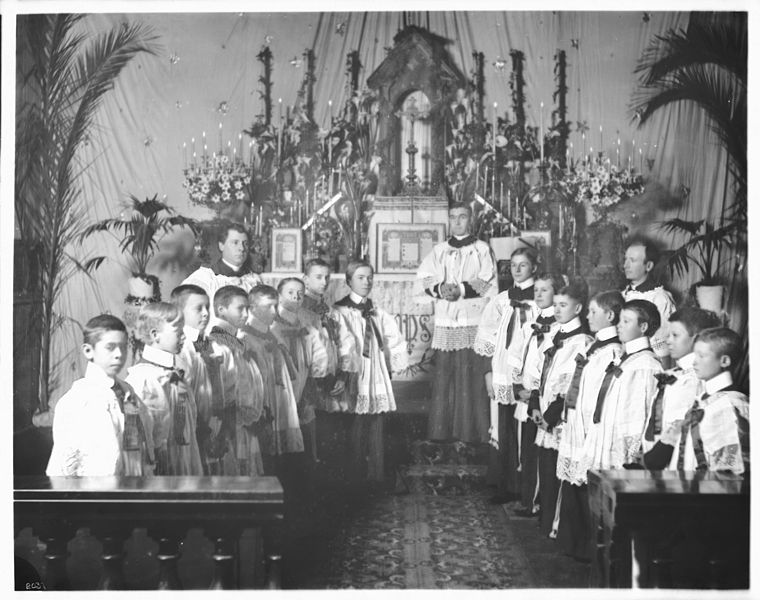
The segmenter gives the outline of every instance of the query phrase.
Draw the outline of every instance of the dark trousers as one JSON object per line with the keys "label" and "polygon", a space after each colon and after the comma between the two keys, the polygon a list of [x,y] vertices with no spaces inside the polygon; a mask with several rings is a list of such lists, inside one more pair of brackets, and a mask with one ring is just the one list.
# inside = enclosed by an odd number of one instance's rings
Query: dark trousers
{"label": "dark trousers", "polygon": [[365,478],[370,481],[380,482],[384,481],[384,414],[356,414],[351,429],[351,447],[354,476],[361,479]]}
{"label": "dark trousers", "polygon": [[559,488],[559,481],[556,476],[556,468],[558,455],[558,451],[539,447],[538,452],[539,490],[539,494],[541,509],[540,526],[540,530],[543,535],[547,535],[551,532],[554,519]]}
{"label": "dark trousers", "polygon": [[520,474],[517,470],[518,466],[518,429],[521,424],[513,418],[516,404],[498,406],[498,426],[499,449],[489,446],[489,466],[487,476],[488,483],[496,485],[498,496],[519,495],[521,491],[520,484]]}
{"label": "dark trousers", "polygon": [[537,461],[538,451],[538,447],[534,444],[537,430],[536,426],[532,421],[528,420],[523,423],[516,422],[521,428],[520,485],[521,501],[524,507],[528,510],[532,510],[536,502],[538,478],[538,465]]}
{"label": "dark trousers", "polygon": [[569,555],[582,560],[591,560],[591,555],[592,542],[590,528],[591,521],[587,489],[586,485],[579,486],[573,485],[566,481],[562,481],[562,499],[560,509],[560,521],[557,540],[565,554]]}

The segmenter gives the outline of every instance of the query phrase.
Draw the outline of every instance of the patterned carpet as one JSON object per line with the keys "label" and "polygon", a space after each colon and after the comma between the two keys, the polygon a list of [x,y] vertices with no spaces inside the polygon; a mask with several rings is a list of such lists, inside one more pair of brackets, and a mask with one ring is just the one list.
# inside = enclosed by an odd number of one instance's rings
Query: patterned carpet
{"label": "patterned carpet", "polygon": [[464,496],[440,496],[415,494],[393,495],[383,494],[365,496],[361,507],[333,524],[330,540],[320,536],[323,546],[320,554],[328,558],[319,567],[310,569],[312,575],[293,584],[300,589],[494,589],[535,587],[537,583],[528,561],[515,540],[510,538],[506,515],[501,507],[488,504],[486,494],[472,494]]}

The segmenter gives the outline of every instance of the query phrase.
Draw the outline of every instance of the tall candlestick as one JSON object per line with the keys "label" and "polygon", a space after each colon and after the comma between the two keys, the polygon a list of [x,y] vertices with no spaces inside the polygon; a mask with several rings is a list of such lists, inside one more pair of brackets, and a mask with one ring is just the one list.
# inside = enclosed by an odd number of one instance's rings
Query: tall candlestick
{"label": "tall candlestick", "polygon": [[544,103],[540,101],[540,132],[539,130],[540,135],[539,139],[540,155],[540,159],[542,165],[544,161],[544,140],[543,117],[543,111]]}
{"label": "tall candlestick", "polygon": [[219,140],[218,138],[219,144],[219,150],[220,154],[222,153],[223,149],[223,125],[221,121],[219,124],[219,130],[218,134]]}

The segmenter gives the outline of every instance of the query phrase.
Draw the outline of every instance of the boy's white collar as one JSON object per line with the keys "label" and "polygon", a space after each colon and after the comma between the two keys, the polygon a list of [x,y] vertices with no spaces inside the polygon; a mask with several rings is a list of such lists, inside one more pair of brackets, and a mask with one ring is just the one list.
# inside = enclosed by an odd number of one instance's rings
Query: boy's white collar
{"label": "boy's white collar", "polygon": [[150,346],[146,345],[143,350],[142,357],[146,360],[167,368],[174,368],[174,359],[175,355],[154,346]]}
{"label": "boy's white collar", "polygon": [[550,317],[554,315],[554,309],[553,305],[548,307],[540,310],[540,316],[545,317]]}
{"label": "boy's white collar", "polygon": [[692,352],[676,360],[676,365],[685,371],[693,368],[695,358],[695,354]]}
{"label": "boy's white collar", "polygon": [[732,385],[733,381],[731,373],[728,371],[724,371],[704,382],[704,387],[705,393],[712,395]]}
{"label": "boy's white collar", "polygon": [[617,330],[615,326],[609,326],[599,330],[596,334],[596,339],[600,341],[605,341],[611,339],[616,336]]}
{"label": "boy's white collar", "polygon": [[535,278],[531,277],[524,281],[519,283],[515,283],[515,287],[524,290],[534,285],[534,279]]}
{"label": "boy's white collar", "polygon": [[88,361],[85,371],[84,377],[87,379],[99,381],[108,386],[109,388],[113,386],[115,379],[109,376],[101,367],[90,361]]}
{"label": "boy's white collar", "polygon": [[188,341],[192,343],[198,340],[199,336],[201,335],[201,331],[189,325],[184,325],[183,329],[185,336],[186,341]]}
{"label": "boy's white collar", "polygon": [[565,332],[573,331],[581,326],[580,317],[575,317],[568,322],[560,325],[560,331]]}
{"label": "boy's white collar", "polygon": [[643,336],[630,341],[624,343],[624,351],[627,355],[650,347],[650,341],[648,337]]}
{"label": "boy's white collar", "polygon": [[355,303],[359,304],[364,302],[366,298],[359,295],[352,291],[351,291],[349,295],[350,299]]}

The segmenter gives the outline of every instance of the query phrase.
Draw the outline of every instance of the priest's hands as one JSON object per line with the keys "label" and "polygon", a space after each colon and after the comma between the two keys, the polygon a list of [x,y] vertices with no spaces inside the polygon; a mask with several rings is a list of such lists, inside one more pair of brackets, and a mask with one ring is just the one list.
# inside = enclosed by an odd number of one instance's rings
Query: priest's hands
{"label": "priest's hands", "polygon": [[483,296],[490,286],[491,285],[484,280],[477,278],[470,281],[469,283],[472,288],[479,296]]}
{"label": "priest's hands", "polygon": [[662,434],[659,441],[670,446],[675,446],[679,441],[684,420],[682,419],[673,422]]}
{"label": "priest's hands", "polygon": [[443,299],[451,302],[458,300],[461,294],[459,284],[453,283],[442,283],[439,288],[440,294]]}

